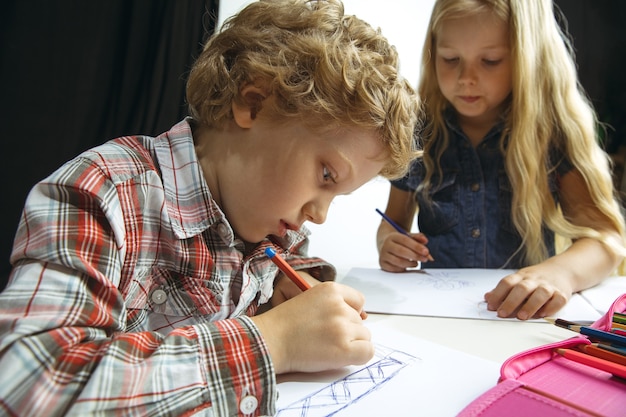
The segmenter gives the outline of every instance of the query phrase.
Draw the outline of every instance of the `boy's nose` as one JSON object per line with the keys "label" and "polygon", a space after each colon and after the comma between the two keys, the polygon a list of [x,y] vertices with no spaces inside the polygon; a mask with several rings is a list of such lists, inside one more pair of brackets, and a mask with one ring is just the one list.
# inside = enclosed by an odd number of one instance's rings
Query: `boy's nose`
{"label": "boy's nose", "polygon": [[326,202],[316,201],[312,201],[304,205],[303,210],[304,215],[306,220],[316,224],[320,224],[324,223],[326,219],[330,201]]}

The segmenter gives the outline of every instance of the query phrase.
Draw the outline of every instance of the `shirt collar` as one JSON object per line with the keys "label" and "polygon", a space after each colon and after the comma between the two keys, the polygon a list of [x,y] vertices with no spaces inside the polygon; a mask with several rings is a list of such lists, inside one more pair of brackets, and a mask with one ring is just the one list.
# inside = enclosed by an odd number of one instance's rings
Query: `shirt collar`
{"label": "shirt collar", "polygon": [[[458,120],[458,116],[456,112],[453,108],[449,107],[444,111],[444,119],[447,127],[459,137],[465,138],[467,141],[467,137],[460,127]],[[488,132],[483,139],[483,141],[489,141],[495,138],[499,140],[504,129],[505,124],[504,120],[501,120],[493,126]]]}
{"label": "shirt collar", "polygon": [[160,167],[165,197],[167,214],[170,218],[173,230],[179,239],[189,238],[201,233],[209,227],[221,213],[221,211],[211,196],[196,156],[190,123],[191,119],[186,118],[155,139],[155,154]]}

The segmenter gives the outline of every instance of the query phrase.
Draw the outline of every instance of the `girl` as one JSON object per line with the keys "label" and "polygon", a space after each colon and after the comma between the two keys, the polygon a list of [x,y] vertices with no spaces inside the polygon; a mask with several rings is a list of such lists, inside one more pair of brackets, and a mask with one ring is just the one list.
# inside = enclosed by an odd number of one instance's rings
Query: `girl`
{"label": "girl", "polygon": [[[407,177],[393,182],[385,214],[409,231],[417,208],[419,232],[406,237],[382,221],[377,234],[380,266],[386,271],[399,272],[431,259],[428,268],[510,268],[518,271],[505,277],[485,297],[488,307],[502,317],[515,316],[522,320],[554,314],[567,302],[571,294],[597,284],[617,267],[624,255],[624,221],[614,194],[608,157],[596,142],[597,118],[578,81],[571,46],[555,21],[552,0],[437,0],[434,6],[423,51],[422,77],[419,86],[425,123],[420,135],[424,149],[424,158],[414,163]],[[555,250],[555,233],[574,242],[558,255]]]}

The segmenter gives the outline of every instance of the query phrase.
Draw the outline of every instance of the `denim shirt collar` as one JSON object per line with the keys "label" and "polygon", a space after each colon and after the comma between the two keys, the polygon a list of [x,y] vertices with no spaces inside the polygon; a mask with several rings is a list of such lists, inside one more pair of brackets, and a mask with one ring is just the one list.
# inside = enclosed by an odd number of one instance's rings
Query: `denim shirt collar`
{"label": "denim shirt collar", "polygon": [[[458,113],[453,108],[449,108],[444,111],[444,121],[447,127],[453,135],[452,136],[469,141],[469,139],[460,126],[458,120]],[[505,122],[503,118],[492,127],[484,137],[481,142],[490,142],[494,140],[498,141],[500,138],[505,128]]]}

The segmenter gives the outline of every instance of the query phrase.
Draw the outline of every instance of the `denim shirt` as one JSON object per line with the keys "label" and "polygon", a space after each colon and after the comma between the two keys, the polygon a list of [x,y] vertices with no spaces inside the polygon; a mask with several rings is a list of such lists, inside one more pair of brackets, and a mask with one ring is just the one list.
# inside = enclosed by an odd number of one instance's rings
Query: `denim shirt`
{"label": "denim shirt", "polygon": [[[436,174],[432,177],[430,195],[433,204],[426,202],[422,193],[415,193],[419,209],[418,218],[418,229],[427,236],[429,249],[434,259],[425,266],[429,268],[508,268],[515,269],[525,266],[521,237],[513,225],[511,213],[512,189],[504,167],[504,156],[499,148],[504,124],[499,124],[490,130],[476,148],[452,119],[447,119],[450,138],[450,144],[441,157],[442,179]],[[409,174],[400,180],[392,181],[392,185],[405,191],[415,191],[424,178],[424,168],[420,158],[412,164]],[[557,175],[561,175],[571,169],[568,161],[553,152],[551,160],[558,166],[549,179],[550,186],[556,205],[557,199]],[[554,255],[554,233],[544,227],[543,236],[550,256]]]}

